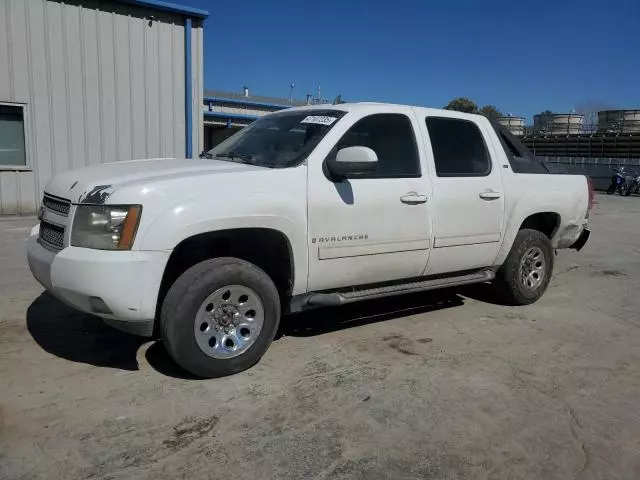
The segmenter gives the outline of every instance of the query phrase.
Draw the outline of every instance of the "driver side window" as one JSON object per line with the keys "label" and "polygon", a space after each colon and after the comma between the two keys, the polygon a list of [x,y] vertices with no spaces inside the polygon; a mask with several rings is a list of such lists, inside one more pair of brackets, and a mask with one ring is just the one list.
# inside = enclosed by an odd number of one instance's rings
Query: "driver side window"
{"label": "driver side window", "polygon": [[335,156],[340,149],[355,146],[361,146],[370,148],[375,152],[378,158],[378,164],[375,172],[359,175],[354,175],[353,178],[415,178],[421,176],[419,157],[414,132],[409,118],[403,114],[375,114],[366,117],[355,123],[342,137],[329,155]]}

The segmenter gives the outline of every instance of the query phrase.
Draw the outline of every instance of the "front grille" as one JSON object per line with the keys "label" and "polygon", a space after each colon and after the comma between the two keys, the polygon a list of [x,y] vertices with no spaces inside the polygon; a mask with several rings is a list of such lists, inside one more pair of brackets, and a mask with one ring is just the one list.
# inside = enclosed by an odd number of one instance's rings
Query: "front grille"
{"label": "front grille", "polygon": [[45,193],[43,200],[43,203],[46,208],[61,215],[67,216],[69,214],[71,202],[68,200],[52,196]]}
{"label": "front grille", "polygon": [[62,250],[64,243],[64,228],[60,226],[49,223],[45,221],[40,222],[39,236],[39,240],[43,245],[56,250]]}

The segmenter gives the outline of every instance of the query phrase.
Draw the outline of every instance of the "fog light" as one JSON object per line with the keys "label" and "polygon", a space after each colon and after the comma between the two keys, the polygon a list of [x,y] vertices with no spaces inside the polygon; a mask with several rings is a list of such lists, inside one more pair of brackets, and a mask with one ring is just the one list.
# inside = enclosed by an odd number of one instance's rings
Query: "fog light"
{"label": "fog light", "polygon": [[92,312],[96,313],[107,314],[113,314],[113,313],[103,300],[99,297],[95,296],[91,296],[89,299],[89,304]]}

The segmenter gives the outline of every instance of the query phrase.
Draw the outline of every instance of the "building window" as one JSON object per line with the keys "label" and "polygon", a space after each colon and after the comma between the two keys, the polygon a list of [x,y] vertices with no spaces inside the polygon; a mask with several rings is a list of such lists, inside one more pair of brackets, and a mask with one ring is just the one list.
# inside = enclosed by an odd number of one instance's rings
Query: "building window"
{"label": "building window", "polygon": [[465,120],[451,118],[433,117],[427,117],[426,122],[432,147],[437,177],[465,176],[487,176],[491,171],[490,158],[482,134],[475,123]]}
{"label": "building window", "polygon": [[24,111],[24,106],[16,104],[0,104],[0,168],[5,167],[26,167],[26,162],[25,124]]}

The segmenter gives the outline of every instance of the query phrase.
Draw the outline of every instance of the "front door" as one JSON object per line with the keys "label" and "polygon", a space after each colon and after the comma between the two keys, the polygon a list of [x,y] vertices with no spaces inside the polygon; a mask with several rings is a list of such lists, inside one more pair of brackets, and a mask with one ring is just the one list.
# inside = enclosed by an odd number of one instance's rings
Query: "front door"
{"label": "front door", "polygon": [[328,156],[336,154],[339,149],[352,146],[367,146],[377,154],[378,166],[375,172],[333,182],[327,174],[325,167],[326,158],[310,158],[308,176],[309,276],[308,289],[312,291],[419,276],[423,273],[428,258],[431,236],[430,206],[428,200],[428,178],[423,168],[424,146],[417,142],[415,133],[419,128],[411,110],[389,106],[386,112],[369,115],[353,113],[342,121],[349,123],[336,126],[335,138],[339,138],[336,144],[326,146]]}
{"label": "front door", "polygon": [[433,191],[433,248],[426,274],[436,274],[492,266],[501,245],[504,210],[504,192],[499,162],[492,158],[486,144],[487,132],[483,132],[484,122],[457,118],[430,116],[422,119],[421,124],[427,144],[428,160]]}

